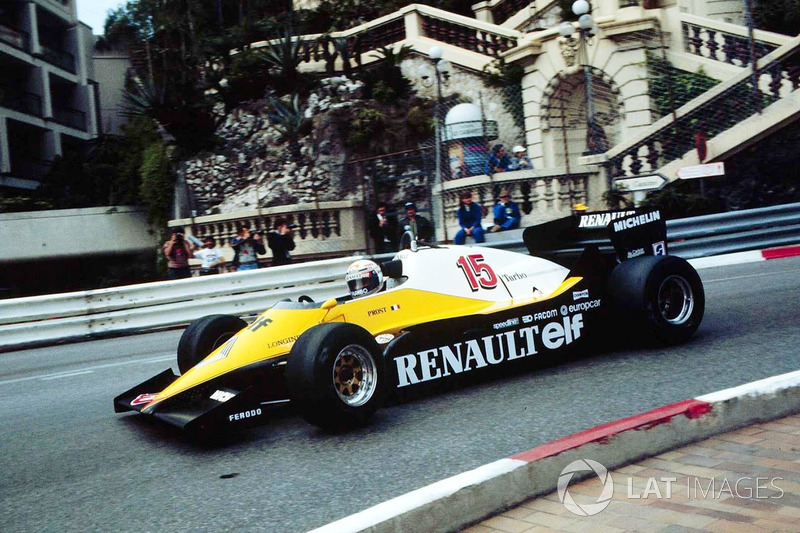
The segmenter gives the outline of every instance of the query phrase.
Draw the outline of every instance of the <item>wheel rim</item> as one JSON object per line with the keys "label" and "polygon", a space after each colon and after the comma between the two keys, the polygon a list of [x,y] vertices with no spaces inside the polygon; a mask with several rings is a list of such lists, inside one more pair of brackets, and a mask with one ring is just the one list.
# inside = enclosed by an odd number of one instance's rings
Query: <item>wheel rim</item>
{"label": "wheel rim", "polygon": [[339,398],[347,405],[353,407],[357,407],[367,403],[374,393],[377,385],[377,375],[374,361],[369,351],[364,347],[357,345],[348,345],[337,354],[333,368],[333,377],[334,387]]}
{"label": "wheel rim", "polygon": [[694,297],[693,292],[689,283],[684,277],[673,275],[668,277],[662,282],[658,292],[658,304],[659,310],[662,316],[668,323],[678,325],[682,324],[689,320],[694,308]]}
{"label": "wheel rim", "polygon": [[216,338],[212,344],[211,350],[209,354],[221,346],[233,337],[234,333],[230,332],[226,332],[221,334]]}

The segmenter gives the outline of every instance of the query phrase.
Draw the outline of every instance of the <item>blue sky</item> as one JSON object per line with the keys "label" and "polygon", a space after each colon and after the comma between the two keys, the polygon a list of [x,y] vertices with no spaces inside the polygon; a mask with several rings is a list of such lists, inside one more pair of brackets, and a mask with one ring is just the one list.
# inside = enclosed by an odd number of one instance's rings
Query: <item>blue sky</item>
{"label": "blue sky", "polygon": [[79,20],[91,26],[94,34],[102,34],[107,11],[115,9],[126,2],[123,0],[77,0],[77,8]]}

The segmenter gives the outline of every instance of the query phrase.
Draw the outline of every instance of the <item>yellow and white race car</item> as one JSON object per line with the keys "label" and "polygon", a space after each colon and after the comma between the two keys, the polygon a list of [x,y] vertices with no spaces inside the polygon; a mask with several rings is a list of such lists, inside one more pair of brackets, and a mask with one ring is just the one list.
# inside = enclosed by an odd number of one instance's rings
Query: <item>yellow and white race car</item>
{"label": "yellow and white race car", "polygon": [[704,291],[698,274],[685,260],[665,254],[665,243],[641,231],[654,221],[639,214],[618,219],[620,235],[629,232],[637,238],[621,238],[627,248],[617,259],[602,255],[589,247],[570,269],[542,258],[485,247],[443,246],[404,250],[380,267],[368,259],[355,262],[345,275],[350,294],[323,302],[285,301],[276,303],[250,323],[231,315],[212,315],[196,320],[184,331],[178,346],[179,377],[170,369],[114,398],[115,412],[139,411],[198,435],[253,425],[265,421],[271,407],[291,402],[308,422],[327,429],[363,425],[389,395],[420,391],[503,367],[512,367],[591,348],[590,337],[610,335],[609,328],[617,328],[618,336],[634,332],[663,343],[686,341],[698,328],[704,312]]}

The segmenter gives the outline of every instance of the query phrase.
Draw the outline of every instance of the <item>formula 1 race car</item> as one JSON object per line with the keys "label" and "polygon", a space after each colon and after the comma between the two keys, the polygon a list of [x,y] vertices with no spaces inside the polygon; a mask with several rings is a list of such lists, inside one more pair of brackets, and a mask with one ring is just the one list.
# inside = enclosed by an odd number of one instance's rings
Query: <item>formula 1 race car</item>
{"label": "formula 1 race car", "polygon": [[[539,359],[560,357],[570,351],[587,351],[592,335],[608,336],[609,327],[628,336],[634,332],[666,344],[686,341],[697,329],[704,313],[704,292],[700,278],[691,265],[681,258],[666,255],[666,229],[657,211],[608,218],[616,256],[603,255],[594,247],[587,248],[571,269],[541,258],[487,247],[455,246],[421,247],[404,250],[380,266],[368,260],[356,261],[345,276],[351,294],[319,303],[301,296],[300,301],[279,301],[250,323],[231,315],[210,315],[190,323],[178,343],[177,358],[180,377],[168,370],[114,398],[115,412],[138,411],[197,434],[251,426],[266,420],[269,407],[291,402],[308,422],[324,428],[352,427],[365,423],[389,394],[425,389],[468,376],[484,375],[494,368],[514,366]],[[524,239],[531,247],[537,240],[536,231],[525,231]]]}

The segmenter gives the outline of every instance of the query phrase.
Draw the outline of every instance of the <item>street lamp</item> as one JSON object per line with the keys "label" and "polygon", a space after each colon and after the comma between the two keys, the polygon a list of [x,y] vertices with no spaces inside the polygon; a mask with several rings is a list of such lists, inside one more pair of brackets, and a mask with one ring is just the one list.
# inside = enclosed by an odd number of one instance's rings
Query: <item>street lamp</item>
{"label": "street lamp", "polygon": [[588,146],[590,154],[604,152],[607,148],[606,143],[600,134],[600,127],[596,120],[594,108],[592,71],[589,63],[588,46],[594,45],[594,39],[597,32],[597,27],[590,13],[591,7],[587,0],[576,0],[572,5],[572,11],[578,18],[578,38],[574,38],[575,28],[572,22],[563,21],[559,27],[559,33],[561,37],[559,41],[565,60],[569,66],[573,66],[577,55],[580,60],[584,70],[586,91],[586,115],[588,134]]}
{"label": "street lamp", "polygon": [[441,228],[445,239],[447,238],[446,233],[443,201],[441,197],[442,173],[442,152],[441,148],[442,138],[442,87],[447,85],[452,72],[452,66],[450,62],[442,58],[442,47],[434,46],[429,49],[428,57],[433,65],[432,70],[429,65],[425,65],[420,69],[420,73],[423,85],[430,87],[434,82],[436,86],[436,99],[434,115],[435,139],[435,173],[433,191],[439,191],[439,194],[431,194],[431,205],[434,228]]}

